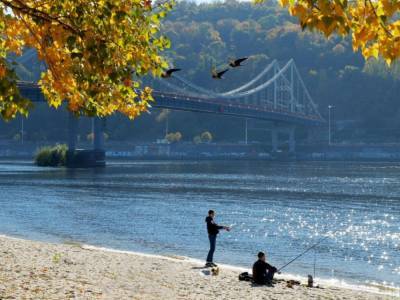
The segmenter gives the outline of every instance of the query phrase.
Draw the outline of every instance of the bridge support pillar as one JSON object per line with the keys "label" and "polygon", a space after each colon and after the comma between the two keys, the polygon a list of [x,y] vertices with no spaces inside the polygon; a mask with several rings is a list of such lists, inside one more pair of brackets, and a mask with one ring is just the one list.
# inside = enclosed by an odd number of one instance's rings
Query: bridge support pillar
{"label": "bridge support pillar", "polygon": [[103,142],[104,140],[104,134],[103,136],[104,129],[103,120],[98,118],[94,119],[94,128],[93,150],[76,149],[77,131],[78,123],[78,119],[71,113],[69,113],[69,121],[68,144],[68,148],[66,160],[66,166],[70,168],[80,168],[101,167],[105,167],[105,154]]}
{"label": "bridge support pillar", "polygon": [[78,120],[76,116],[71,112],[69,112],[68,115],[68,150],[71,151],[75,151],[76,148],[77,134]]}
{"label": "bridge support pillar", "polygon": [[93,149],[96,151],[104,151],[104,119],[98,118],[100,117],[95,117],[93,120],[93,136],[94,134],[93,141]]}

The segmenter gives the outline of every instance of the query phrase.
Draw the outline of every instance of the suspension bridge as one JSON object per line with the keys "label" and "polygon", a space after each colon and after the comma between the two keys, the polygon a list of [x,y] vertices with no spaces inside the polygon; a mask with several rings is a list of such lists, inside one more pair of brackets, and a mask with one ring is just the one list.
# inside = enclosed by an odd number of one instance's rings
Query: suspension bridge
{"label": "suspension bridge", "polygon": [[[170,78],[157,80],[157,85],[163,87],[152,92],[156,102],[152,106],[156,108],[162,108],[233,116],[241,118],[268,121],[271,134],[272,151],[277,151],[279,147],[279,133],[288,134],[289,152],[295,152],[295,130],[297,126],[313,126],[320,125],[325,122],[318,110],[292,58],[285,65],[281,67],[278,61],[274,60],[269,64],[256,76],[252,80],[234,89],[223,92],[217,92],[200,86],[178,75],[174,75]],[[34,102],[42,102],[46,101],[38,85],[28,82],[19,82],[18,86],[23,96]],[[94,150],[98,152],[104,152],[103,139],[104,121],[95,117],[94,124]],[[70,151],[76,151],[77,121],[71,114],[69,120],[69,139],[68,144]]]}

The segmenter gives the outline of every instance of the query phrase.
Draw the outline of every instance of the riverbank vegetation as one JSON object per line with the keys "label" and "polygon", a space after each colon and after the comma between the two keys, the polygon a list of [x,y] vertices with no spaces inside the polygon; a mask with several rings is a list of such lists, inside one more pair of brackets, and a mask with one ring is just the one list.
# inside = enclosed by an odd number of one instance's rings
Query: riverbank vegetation
{"label": "riverbank vegetation", "polygon": [[170,143],[176,143],[180,142],[183,136],[182,135],[180,132],[173,132],[169,133],[165,135],[165,139]]}
{"label": "riverbank vegetation", "polygon": [[66,164],[66,159],[68,147],[64,144],[58,144],[54,146],[47,146],[40,148],[37,152],[35,156],[35,163],[37,166],[56,167],[61,166],[65,166]]}

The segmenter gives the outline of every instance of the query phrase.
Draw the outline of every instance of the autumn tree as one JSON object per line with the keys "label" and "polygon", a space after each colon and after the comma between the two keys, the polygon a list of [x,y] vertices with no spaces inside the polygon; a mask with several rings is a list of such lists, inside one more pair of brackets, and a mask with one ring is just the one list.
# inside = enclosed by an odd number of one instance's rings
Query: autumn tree
{"label": "autumn tree", "polygon": [[200,137],[202,142],[209,143],[211,142],[213,138],[212,134],[208,131],[206,131],[202,133]]}
{"label": "autumn tree", "polygon": [[199,135],[197,135],[193,138],[193,142],[194,144],[209,143],[213,140],[213,136],[212,135],[209,131],[205,131]]}
{"label": "autumn tree", "polygon": [[0,0],[0,113],[4,119],[11,119],[19,113],[26,115],[30,107],[30,102],[20,96],[16,83],[18,79],[9,58],[10,54],[20,56],[27,47],[36,49],[38,57],[46,64],[47,70],[43,73],[39,84],[51,107],[58,107],[66,100],[69,110],[77,115],[98,116],[106,116],[118,111],[132,119],[148,109],[152,97],[150,87],[140,87],[140,77],[149,73],[158,77],[168,65],[159,53],[169,46],[169,40],[159,33],[161,20],[172,7],[173,3],[169,1],[152,5],[151,0],[56,0],[52,1],[38,0]]}
{"label": "autumn tree", "polygon": [[[354,51],[360,50],[365,58],[373,57],[377,58],[380,56],[389,64],[394,60],[400,56],[400,21],[399,17],[400,7],[400,1],[396,0],[354,0],[350,1],[346,0],[279,0],[282,6],[288,8],[290,14],[298,18],[302,29],[315,29],[322,32],[327,36],[334,34],[338,34],[344,36],[351,35]],[[256,2],[263,2],[263,0],[256,0]]]}
{"label": "autumn tree", "polygon": [[177,143],[177,142],[181,141],[182,138],[182,134],[180,132],[176,132],[174,133],[170,133],[166,134],[165,139],[170,143]]}

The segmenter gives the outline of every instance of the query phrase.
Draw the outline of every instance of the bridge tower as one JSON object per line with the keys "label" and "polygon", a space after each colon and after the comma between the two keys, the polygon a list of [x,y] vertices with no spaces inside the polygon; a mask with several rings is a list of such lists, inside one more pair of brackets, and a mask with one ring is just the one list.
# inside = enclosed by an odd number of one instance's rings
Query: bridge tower
{"label": "bridge tower", "polygon": [[268,65],[259,74],[243,85],[225,92],[218,92],[199,86],[185,78],[175,74],[168,80],[158,81],[167,88],[168,92],[164,93],[160,92],[160,98],[156,100],[161,106],[168,102],[169,96],[174,101],[177,109],[198,111],[202,110],[211,113],[220,113],[250,119],[257,119],[272,123],[272,127],[266,125],[266,130],[271,132],[272,153],[276,154],[280,153],[280,137],[284,135],[287,148],[286,154],[292,158],[296,151],[295,131],[298,126],[321,126],[325,121],[320,114],[304,83],[293,59],[290,59],[282,68],[276,59]]}

